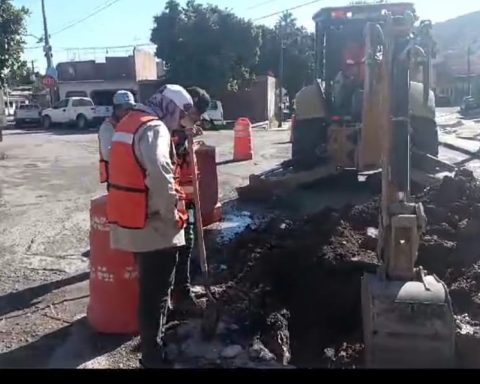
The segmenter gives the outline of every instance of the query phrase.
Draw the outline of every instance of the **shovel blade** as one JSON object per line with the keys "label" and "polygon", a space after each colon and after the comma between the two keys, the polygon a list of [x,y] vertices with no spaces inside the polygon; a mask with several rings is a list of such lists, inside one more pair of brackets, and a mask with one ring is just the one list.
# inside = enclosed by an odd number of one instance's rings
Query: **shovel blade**
{"label": "shovel blade", "polygon": [[367,368],[450,368],[454,365],[455,357],[455,325],[451,303],[446,286],[434,276],[425,276],[425,283],[415,281],[401,282],[384,280],[375,275],[366,274],[362,280],[362,309]]}
{"label": "shovel blade", "polygon": [[206,306],[203,313],[201,329],[202,331],[203,338],[207,340],[212,340],[216,335],[218,326],[220,319],[220,314],[219,309],[217,304],[207,300]]}

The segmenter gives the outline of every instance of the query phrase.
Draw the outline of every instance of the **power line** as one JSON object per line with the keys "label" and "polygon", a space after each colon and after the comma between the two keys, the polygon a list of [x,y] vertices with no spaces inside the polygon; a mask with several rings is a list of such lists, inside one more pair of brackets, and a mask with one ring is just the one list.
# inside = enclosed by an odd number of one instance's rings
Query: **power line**
{"label": "power line", "polygon": [[247,8],[246,10],[252,10],[274,2],[278,0],[267,0],[269,1],[264,1],[260,3],[254,5]]}
{"label": "power line", "polygon": [[273,13],[257,18],[253,19],[253,21],[257,21],[272,17],[277,15],[282,14],[285,12],[295,10],[321,1],[323,0],[314,0],[292,7],[279,11]]}
{"label": "power line", "polygon": [[138,47],[155,46],[154,44],[150,43],[142,43],[140,44],[131,44],[127,45],[111,46],[106,46],[86,47],[61,47],[57,49],[62,50],[75,50],[79,51],[86,50],[99,50],[118,49],[131,48]]}
{"label": "power line", "polygon": [[108,8],[109,8],[117,3],[122,0],[111,0],[107,2],[104,5],[99,8],[97,7],[96,9],[86,16],[78,20],[71,23],[59,30],[53,33],[52,34],[52,35],[56,35],[77,25],[96,15],[101,12]]}
{"label": "power line", "polygon": [[[143,43],[139,44],[122,45],[114,46],[107,46],[85,47],[58,47],[53,50],[55,51],[76,51],[97,50],[122,49],[138,47],[154,47],[155,45],[156,44],[148,43]],[[26,47],[25,50],[41,49],[44,46],[40,45],[38,46]]]}

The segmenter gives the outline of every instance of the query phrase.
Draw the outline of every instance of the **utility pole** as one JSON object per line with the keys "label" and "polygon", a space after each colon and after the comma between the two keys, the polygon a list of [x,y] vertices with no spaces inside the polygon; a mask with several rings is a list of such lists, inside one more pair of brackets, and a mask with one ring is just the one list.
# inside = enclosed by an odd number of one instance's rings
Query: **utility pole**
{"label": "utility pole", "polygon": [[280,35],[281,41],[280,53],[279,66],[279,92],[280,96],[279,107],[279,113],[278,128],[281,128],[283,125],[283,89],[284,67],[284,58],[285,42],[283,37],[283,33],[281,31],[281,37]]}
{"label": "utility pole", "polygon": [[43,23],[44,29],[44,51],[47,62],[47,68],[51,68],[53,66],[52,61],[52,48],[50,44],[47,22],[47,20],[45,8],[45,0],[41,0],[42,6]]}
{"label": "utility pole", "polygon": [[471,60],[472,50],[472,46],[473,45],[469,44],[467,50],[467,80],[468,88],[467,93],[468,91],[468,96],[472,96],[472,92],[471,67]]}
{"label": "utility pole", "polygon": [[[42,0],[42,10],[44,30],[44,51],[47,63],[47,71],[53,67],[52,54],[52,48],[50,44],[50,39],[48,29],[46,13],[45,8],[45,0]],[[53,105],[55,98],[55,92],[53,88],[49,90],[50,104]]]}

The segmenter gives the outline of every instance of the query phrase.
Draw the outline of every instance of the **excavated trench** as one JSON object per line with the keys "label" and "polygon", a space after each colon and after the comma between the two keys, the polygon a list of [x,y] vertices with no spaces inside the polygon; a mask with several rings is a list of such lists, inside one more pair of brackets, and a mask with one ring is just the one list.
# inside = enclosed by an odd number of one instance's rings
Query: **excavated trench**
{"label": "excavated trench", "polygon": [[[302,367],[325,367],[346,368],[363,367],[363,347],[360,302],[360,278],[366,272],[375,272],[377,267],[376,254],[378,219],[378,198],[368,203],[355,206],[346,206],[341,209],[326,209],[299,219],[277,216],[258,228],[249,228],[227,247],[231,257],[224,273],[219,275],[219,283],[224,283],[218,297],[229,313],[238,320],[253,337],[258,336],[280,361]],[[473,355],[478,355],[478,341],[480,314],[480,187],[470,172],[461,170],[452,178],[446,178],[439,187],[428,190],[416,198],[424,204],[429,222],[419,250],[419,264],[445,281],[450,291],[459,330],[457,345],[464,366],[472,367],[479,363]]]}

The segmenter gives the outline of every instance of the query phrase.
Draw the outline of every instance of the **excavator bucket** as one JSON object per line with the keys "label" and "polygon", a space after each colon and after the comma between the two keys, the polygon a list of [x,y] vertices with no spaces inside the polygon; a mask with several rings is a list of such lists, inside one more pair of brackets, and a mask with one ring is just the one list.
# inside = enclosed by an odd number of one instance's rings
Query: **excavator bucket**
{"label": "excavator bucket", "polygon": [[364,337],[367,352],[366,361],[367,368],[407,369],[420,368],[452,368],[454,364],[455,352],[455,325],[451,303],[446,286],[434,276],[424,276],[423,281],[413,281],[403,282],[387,280],[378,275],[366,274],[362,280],[362,302]]}

